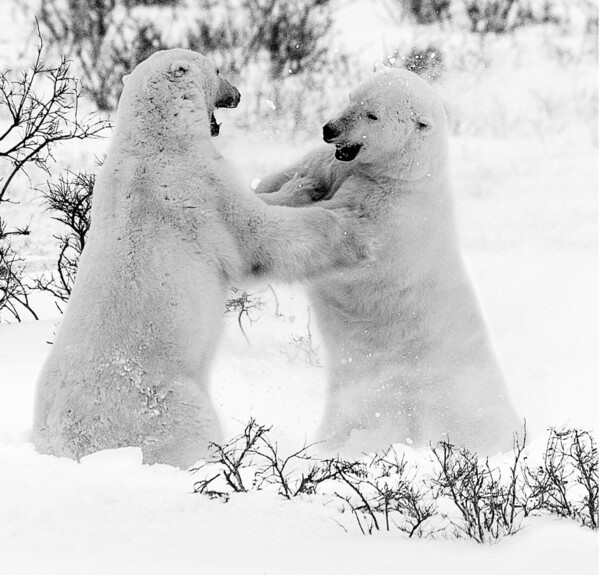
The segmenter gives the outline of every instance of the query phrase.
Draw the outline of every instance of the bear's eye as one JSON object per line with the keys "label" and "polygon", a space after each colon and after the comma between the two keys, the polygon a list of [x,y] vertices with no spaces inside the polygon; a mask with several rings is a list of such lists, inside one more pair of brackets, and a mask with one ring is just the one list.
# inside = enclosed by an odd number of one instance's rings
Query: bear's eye
{"label": "bear's eye", "polygon": [[173,77],[178,78],[182,77],[186,73],[188,69],[188,65],[181,63],[183,64],[174,64],[171,68],[171,72],[173,76]]}
{"label": "bear's eye", "polygon": [[219,75],[220,73],[220,69],[217,68],[216,70],[216,74]]}
{"label": "bear's eye", "polygon": [[378,120],[378,116],[373,113],[370,112],[366,114],[367,118],[371,120]]}

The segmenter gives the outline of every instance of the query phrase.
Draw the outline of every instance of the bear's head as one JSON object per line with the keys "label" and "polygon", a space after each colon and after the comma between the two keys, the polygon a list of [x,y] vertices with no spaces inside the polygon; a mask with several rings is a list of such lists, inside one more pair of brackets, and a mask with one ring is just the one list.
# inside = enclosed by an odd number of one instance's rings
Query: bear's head
{"label": "bear's head", "polygon": [[376,72],[350,93],[350,102],[342,112],[328,122],[323,128],[323,140],[336,146],[335,156],[339,161],[381,165],[385,162],[398,164],[399,159],[403,165],[408,161],[417,161],[415,155],[422,160],[429,155],[439,153],[440,142],[445,143],[446,120],[442,104],[432,87],[414,73],[402,69],[386,67]]}
{"label": "bear's head", "polygon": [[156,121],[164,120],[176,123],[178,117],[187,125],[199,125],[213,136],[218,136],[220,126],[215,119],[214,112],[216,108],[235,108],[240,100],[240,92],[224,78],[217,67],[211,60],[196,52],[180,49],[171,49],[155,53],[136,67],[131,74],[123,78],[124,87],[119,106],[119,114],[135,115],[140,116],[143,110],[156,114]]}

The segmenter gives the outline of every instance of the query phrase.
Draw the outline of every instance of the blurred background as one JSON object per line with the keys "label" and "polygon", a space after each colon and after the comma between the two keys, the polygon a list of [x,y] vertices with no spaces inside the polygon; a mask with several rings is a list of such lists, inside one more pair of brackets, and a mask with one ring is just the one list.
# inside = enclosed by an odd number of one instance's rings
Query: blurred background
{"label": "blurred background", "polygon": [[114,111],[120,94],[121,78],[155,50],[180,47],[199,51],[213,59],[224,73],[240,84],[246,102],[235,119],[238,126],[285,130],[287,134],[315,128],[357,80],[378,64],[407,67],[444,86],[453,132],[463,134],[537,133],[565,128],[567,114],[577,116],[582,123],[593,119],[596,112],[594,70],[598,53],[598,6],[593,0],[292,0],[2,0],[2,67],[6,69],[29,64],[36,39],[33,22],[36,17],[44,43],[46,61],[64,55],[72,61],[72,71],[81,81],[85,96],[99,111]]}

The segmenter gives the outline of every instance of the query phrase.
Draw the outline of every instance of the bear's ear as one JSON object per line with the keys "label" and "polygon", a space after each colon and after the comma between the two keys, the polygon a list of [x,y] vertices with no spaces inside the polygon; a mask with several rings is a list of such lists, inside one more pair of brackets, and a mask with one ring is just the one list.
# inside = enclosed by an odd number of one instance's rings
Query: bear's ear
{"label": "bear's ear", "polygon": [[181,77],[186,74],[189,69],[189,63],[185,61],[180,61],[172,63],[169,71],[172,78],[177,78]]}
{"label": "bear's ear", "polygon": [[122,78],[122,82],[124,86],[127,81],[130,75],[131,74],[125,74]]}
{"label": "bear's ear", "polygon": [[416,124],[417,122],[417,127],[421,133],[426,134],[430,134],[435,131],[435,123],[432,117],[428,115],[422,114],[417,117]]}

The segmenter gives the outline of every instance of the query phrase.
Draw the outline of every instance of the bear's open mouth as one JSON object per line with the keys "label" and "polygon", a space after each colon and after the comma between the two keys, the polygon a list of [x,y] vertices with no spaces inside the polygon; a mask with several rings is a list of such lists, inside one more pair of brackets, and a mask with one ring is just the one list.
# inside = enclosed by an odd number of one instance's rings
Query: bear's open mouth
{"label": "bear's open mouth", "polygon": [[354,160],[363,146],[359,143],[357,144],[352,144],[348,145],[336,144],[335,157],[338,160],[348,162]]}
{"label": "bear's open mouth", "polygon": [[210,128],[211,136],[214,137],[218,136],[220,131],[220,125],[217,121],[214,115],[214,112],[210,112]]}
{"label": "bear's open mouth", "polygon": [[221,96],[216,99],[213,110],[209,112],[209,116],[211,136],[215,137],[219,135],[221,124],[218,123],[214,115],[214,110],[218,108],[237,108],[241,98],[239,91],[235,88],[225,81],[225,91]]}

